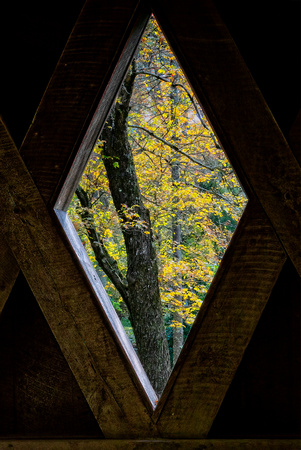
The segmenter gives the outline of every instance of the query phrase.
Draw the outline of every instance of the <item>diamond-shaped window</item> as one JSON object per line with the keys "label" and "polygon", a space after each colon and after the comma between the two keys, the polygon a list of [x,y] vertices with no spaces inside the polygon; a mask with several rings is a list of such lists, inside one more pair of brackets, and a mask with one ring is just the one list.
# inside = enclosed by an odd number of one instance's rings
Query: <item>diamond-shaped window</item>
{"label": "diamond-shaped window", "polygon": [[114,105],[100,134],[68,210],[72,222],[129,338],[133,345],[156,392],[161,393],[202,303],[246,204],[247,200],[234,172],[153,16],[147,26]]}

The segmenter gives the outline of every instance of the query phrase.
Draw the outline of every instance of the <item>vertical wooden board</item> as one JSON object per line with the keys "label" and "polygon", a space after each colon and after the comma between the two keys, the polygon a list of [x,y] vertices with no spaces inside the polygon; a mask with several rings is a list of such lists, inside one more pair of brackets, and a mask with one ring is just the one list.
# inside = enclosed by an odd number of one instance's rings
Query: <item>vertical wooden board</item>
{"label": "vertical wooden board", "polygon": [[21,273],[2,314],[0,321],[0,431],[1,437],[10,436],[21,436],[34,437],[51,436],[55,437],[70,436],[102,437],[102,434],[93,415],[76,382],[73,375],[52,334],[22,274]]}
{"label": "vertical wooden board", "polygon": [[301,189],[300,184],[301,171],[294,156],[269,110],[259,90],[251,76],[234,42],[210,0],[203,0],[198,3],[198,8],[193,0],[188,0],[184,5],[167,0],[160,1],[154,0],[152,6],[172,47],[177,49],[176,53],[218,136],[241,180],[245,178],[260,201],[286,251],[301,274],[300,229]]}
{"label": "vertical wooden board", "polygon": [[250,201],[209,291],[195,323],[179,361],[154,414],[158,420],[157,424],[163,437],[182,437],[205,438],[211,426],[245,351],[285,260],[285,254],[261,208]]}
{"label": "vertical wooden board", "polygon": [[52,220],[42,200],[5,128],[2,123],[0,132],[1,144],[0,152],[2,191],[2,201],[0,205],[2,222],[1,232],[9,244],[72,371],[105,437],[143,436],[156,434],[155,427],[152,423],[149,413],[151,406],[139,381],[122,349],[100,304],[93,294],[77,265],[63,243]]}
{"label": "vertical wooden board", "polygon": [[129,0],[125,2],[121,0],[102,1],[88,0],[81,13],[50,82],[20,151],[27,167],[44,199],[48,202],[57,188],[62,176],[66,176],[74,157],[92,119],[96,108],[105,91],[125,45],[131,33],[129,23],[133,25],[132,21],[138,0]]}

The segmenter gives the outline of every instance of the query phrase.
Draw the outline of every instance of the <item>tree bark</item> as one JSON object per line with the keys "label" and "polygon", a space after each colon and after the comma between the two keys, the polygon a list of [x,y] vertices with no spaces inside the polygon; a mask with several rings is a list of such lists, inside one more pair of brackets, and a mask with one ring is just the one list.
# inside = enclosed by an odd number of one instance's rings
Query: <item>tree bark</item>
{"label": "tree bark", "polygon": [[108,178],[111,193],[115,207],[120,219],[127,253],[127,304],[133,329],[135,335],[138,353],[143,366],[154,388],[158,394],[162,392],[170,373],[170,359],[162,312],[158,280],[158,268],[149,213],[143,204],[136,174],[132,152],[128,139],[127,121],[131,96],[136,72],[132,71],[126,78],[116,103],[101,134],[101,138],[104,143],[102,155]]}
{"label": "tree bark", "polygon": [[[182,252],[181,248],[182,240],[182,234],[181,225],[182,215],[180,210],[176,206],[173,211],[172,230],[173,252],[173,257],[176,262],[182,261]],[[173,327],[173,366],[177,360],[183,346],[184,340],[183,319],[180,313],[176,309],[173,313],[173,321],[179,325]],[[180,181],[180,165],[178,161],[179,154],[177,152],[171,165],[172,182],[176,190],[177,183]],[[173,122],[177,124],[177,120],[175,112],[175,109],[179,101],[177,87],[175,83],[171,87],[170,97],[171,99],[171,114]],[[181,277],[179,274],[177,282],[178,287],[174,291],[179,289],[182,283]],[[177,294],[176,299],[177,301],[183,303],[183,297]],[[172,201],[176,204],[179,200],[176,195]],[[173,141],[177,141],[176,136],[173,136]]]}
{"label": "tree bark", "polygon": [[[176,262],[181,261],[182,257],[181,242],[182,244],[181,219],[181,212],[175,208],[173,216],[172,227],[173,253],[173,257]],[[176,362],[183,346],[184,340],[183,319],[178,311],[173,311],[173,321],[182,325],[180,326],[173,326],[173,365]],[[172,178],[174,183],[179,181],[180,177],[179,170],[179,165],[176,161],[172,165]],[[180,275],[177,281],[178,287],[174,290],[178,290],[182,282]],[[183,302],[182,296],[178,295],[176,298],[177,301]],[[178,200],[175,196],[174,200],[175,204]]]}

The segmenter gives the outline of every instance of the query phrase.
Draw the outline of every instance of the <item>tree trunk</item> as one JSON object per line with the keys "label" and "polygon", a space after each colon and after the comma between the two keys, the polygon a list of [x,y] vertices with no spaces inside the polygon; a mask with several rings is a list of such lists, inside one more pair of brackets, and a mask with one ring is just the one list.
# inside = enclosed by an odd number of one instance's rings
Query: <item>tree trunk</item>
{"label": "tree trunk", "polygon": [[[181,223],[182,215],[176,205],[173,212],[172,229],[173,251],[173,257],[176,262],[181,261],[182,257],[182,252],[181,248],[182,240]],[[173,366],[177,360],[183,346],[184,341],[183,324],[183,319],[178,311],[173,311],[173,321],[179,325],[173,327]],[[176,85],[177,79],[175,76],[174,81],[175,84],[171,86],[170,96],[171,100],[171,115],[174,125],[178,123],[175,112],[175,109],[179,101],[178,92]],[[180,180],[180,166],[178,160],[178,155],[174,155],[174,160],[171,165],[172,181],[176,189],[177,184]],[[174,290],[180,289],[182,281],[181,276],[178,276],[177,285]],[[177,294],[176,300],[181,303],[183,302],[183,297]],[[176,204],[179,199],[174,196],[173,202]],[[173,141],[177,141],[176,136],[173,136]]]}
{"label": "tree trunk", "polygon": [[103,151],[103,159],[109,181],[109,185],[114,204],[120,218],[127,254],[127,304],[141,362],[154,388],[158,394],[162,392],[170,373],[170,360],[161,305],[158,280],[158,269],[149,214],[142,201],[136,174],[132,153],[128,139],[127,119],[134,80],[134,73],[127,76],[115,105],[102,132],[101,138],[104,142]]}
{"label": "tree trunk", "polygon": [[[172,224],[173,253],[173,257],[176,262],[181,261],[182,257],[181,242],[182,244],[181,227],[181,212],[175,208]],[[183,326],[183,319],[178,311],[173,311],[173,321],[182,326],[173,326],[173,365],[176,362],[183,346],[184,339]],[[180,178],[179,170],[179,166],[177,162],[172,163],[172,176],[173,182],[178,182]],[[177,290],[181,287],[182,280],[179,275],[177,282],[177,287],[174,289]],[[177,301],[181,302],[183,301],[182,296],[177,295],[176,298]],[[178,200],[175,196],[174,200],[175,204]]]}

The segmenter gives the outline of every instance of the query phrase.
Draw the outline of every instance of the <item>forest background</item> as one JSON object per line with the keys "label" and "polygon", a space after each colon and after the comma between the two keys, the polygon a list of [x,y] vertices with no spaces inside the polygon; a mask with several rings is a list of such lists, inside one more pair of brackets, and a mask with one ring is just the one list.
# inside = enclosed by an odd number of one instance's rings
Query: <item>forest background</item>
{"label": "forest background", "polygon": [[161,394],[183,345],[245,206],[246,199],[233,170],[153,16],[148,24],[130,68],[86,168],[68,211],[72,221],[129,337],[156,392]]}

